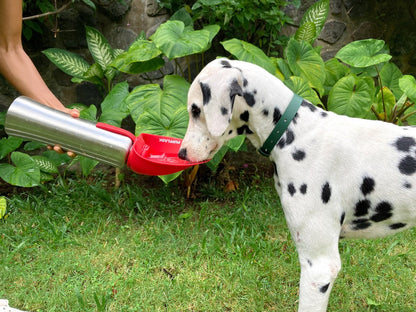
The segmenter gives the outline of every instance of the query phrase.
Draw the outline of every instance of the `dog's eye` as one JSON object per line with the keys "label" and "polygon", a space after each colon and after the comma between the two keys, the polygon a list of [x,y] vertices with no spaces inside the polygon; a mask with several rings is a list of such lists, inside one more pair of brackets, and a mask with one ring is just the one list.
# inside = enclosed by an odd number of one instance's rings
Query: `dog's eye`
{"label": "dog's eye", "polygon": [[195,117],[195,119],[199,118],[201,111],[201,110],[196,104],[192,104],[191,109],[191,113],[194,119]]}

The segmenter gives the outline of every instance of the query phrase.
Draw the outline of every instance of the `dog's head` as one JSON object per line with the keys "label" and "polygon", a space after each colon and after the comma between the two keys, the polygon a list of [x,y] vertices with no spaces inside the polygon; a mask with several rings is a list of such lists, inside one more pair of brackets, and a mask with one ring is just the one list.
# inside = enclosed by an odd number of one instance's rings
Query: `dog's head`
{"label": "dog's head", "polygon": [[201,161],[212,158],[215,153],[222,147],[224,143],[238,134],[230,130],[235,101],[242,99],[243,93],[243,77],[240,69],[231,66],[230,60],[222,59],[217,59],[206,66],[194,80],[189,90],[188,99],[189,125],[179,152],[179,157],[191,161]]}

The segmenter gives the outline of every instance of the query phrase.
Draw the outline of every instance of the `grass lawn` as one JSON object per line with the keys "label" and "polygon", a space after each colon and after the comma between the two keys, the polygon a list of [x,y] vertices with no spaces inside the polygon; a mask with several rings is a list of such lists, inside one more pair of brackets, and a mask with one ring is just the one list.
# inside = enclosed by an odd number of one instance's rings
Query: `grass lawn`
{"label": "grass lawn", "polygon": [[[118,190],[112,190],[103,186],[104,177],[97,176],[88,183],[81,180],[69,180],[65,187],[51,184],[8,197],[8,218],[0,221],[0,297],[9,299],[11,306],[33,312],[112,311],[173,311],[297,311],[299,265],[295,249],[290,237],[271,179],[259,176],[240,182],[239,190],[226,194],[212,181],[198,184],[198,198],[191,200],[185,200],[183,190],[175,182],[166,187],[155,178],[150,188],[146,183],[127,183]],[[329,311],[416,311],[416,230],[411,230],[388,238],[371,241],[345,240],[340,243],[343,267],[330,298]]]}

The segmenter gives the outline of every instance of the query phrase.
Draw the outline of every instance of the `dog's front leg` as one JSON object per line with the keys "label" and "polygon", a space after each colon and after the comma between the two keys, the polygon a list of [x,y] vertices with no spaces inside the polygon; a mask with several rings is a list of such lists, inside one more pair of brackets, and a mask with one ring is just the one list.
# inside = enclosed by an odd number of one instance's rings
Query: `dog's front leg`
{"label": "dog's front leg", "polygon": [[338,248],[339,236],[341,224],[329,213],[337,210],[327,206],[325,207],[314,206],[309,208],[301,205],[297,205],[289,210],[285,209],[286,218],[294,241],[298,252],[301,270],[299,301],[299,312],[325,312],[327,307],[330,293],[337,275],[341,268],[341,262]]}

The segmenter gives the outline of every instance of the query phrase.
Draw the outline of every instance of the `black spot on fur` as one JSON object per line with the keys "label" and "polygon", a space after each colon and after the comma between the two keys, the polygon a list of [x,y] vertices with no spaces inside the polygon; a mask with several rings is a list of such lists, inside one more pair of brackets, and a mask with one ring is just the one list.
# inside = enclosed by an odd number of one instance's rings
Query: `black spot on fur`
{"label": "black spot on fur", "polygon": [[307,259],[307,262],[311,268],[313,265],[313,264],[311,260]]}
{"label": "black spot on fur", "polygon": [[345,218],[345,212],[343,212],[341,216],[340,221],[341,227],[343,225]]}
{"label": "black spot on fur", "polygon": [[233,130],[230,130],[228,134],[231,135],[233,132]]}
{"label": "black spot on fur", "polygon": [[303,150],[296,150],[293,154],[292,152],[292,156],[294,160],[301,161],[305,158],[306,154]]}
{"label": "black spot on fur", "polygon": [[320,288],[320,292],[322,293],[326,293],[330,285],[330,283],[329,283],[325,285]]}
{"label": "black spot on fur", "polygon": [[317,109],[314,105],[304,100],[301,104],[301,106],[309,108],[311,112],[315,112]]}
{"label": "black spot on fur", "polygon": [[210,88],[208,84],[203,84],[205,83],[200,82],[200,85],[203,97],[203,105],[204,105],[208,104],[211,99],[211,92]]}
{"label": "black spot on fur", "polygon": [[391,224],[390,227],[389,225],[390,229],[394,230],[402,228],[406,226],[406,224],[402,223],[393,223],[395,224]]}
{"label": "black spot on fur", "polygon": [[289,185],[288,183],[288,191],[291,196],[292,196],[296,193],[296,189],[293,184],[294,183],[290,183]]}
{"label": "black spot on fur", "polygon": [[250,112],[246,111],[240,115],[240,119],[245,122],[248,122],[249,118],[249,113]]}
{"label": "black spot on fur", "polygon": [[411,175],[415,173],[416,171],[416,159],[410,156],[407,156],[401,160],[399,165],[399,169],[401,173],[407,175]]}
{"label": "black spot on fur", "polygon": [[371,224],[370,220],[365,218],[360,218],[362,219],[357,219],[352,222],[355,226],[354,225],[354,230],[362,230],[367,228],[371,226]]}
{"label": "black spot on fur", "polygon": [[275,162],[273,160],[272,164],[273,164],[274,173],[277,177],[278,175],[277,166]]}
{"label": "black spot on fur", "polygon": [[201,110],[196,104],[192,104],[191,107],[191,112],[192,116],[194,119],[198,119],[200,115],[201,111]]}
{"label": "black spot on fur", "polygon": [[237,127],[237,131],[238,135],[246,134],[250,135],[248,134],[253,134],[253,133],[250,128],[246,125],[244,125],[242,126],[238,128]]}
{"label": "black spot on fur", "polygon": [[228,109],[224,107],[221,107],[221,114],[223,115],[227,115],[228,113]]}
{"label": "black spot on fur", "polygon": [[269,114],[269,111],[266,109],[263,110],[263,114],[266,118]]}
{"label": "black spot on fur", "polygon": [[412,188],[412,185],[408,182],[407,181],[404,185],[404,187],[408,189]]}
{"label": "black spot on fur", "polygon": [[321,116],[323,117],[327,117],[328,115],[328,113],[326,112],[321,112]]}
{"label": "black spot on fur", "polygon": [[375,222],[380,222],[388,219],[393,215],[391,211],[392,211],[392,207],[391,204],[385,201],[383,201],[378,204],[375,209],[376,214],[372,215],[370,219]]}
{"label": "black spot on fur", "polygon": [[279,109],[277,107],[274,109],[273,116],[273,123],[276,125],[278,121],[279,121],[281,117],[281,113]]}
{"label": "black spot on fur", "polygon": [[243,95],[244,98],[247,104],[251,107],[253,107],[255,105],[255,101],[254,94],[252,93],[246,93],[246,91]]}
{"label": "black spot on fur", "polygon": [[402,137],[398,139],[397,139],[396,143],[395,143],[398,150],[401,151],[408,152],[412,146],[416,145],[416,142],[414,138],[410,137]]}
{"label": "black spot on fur", "polygon": [[221,63],[223,66],[223,68],[232,68],[231,64],[228,62],[230,61],[222,60]]}
{"label": "black spot on fur", "polygon": [[321,198],[324,204],[327,204],[329,202],[331,195],[331,188],[329,183],[327,182],[323,185],[322,189]]}
{"label": "black spot on fur", "polygon": [[302,194],[306,194],[307,190],[307,184],[302,184],[300,187],[300,191]]}
{"label": "black spot on fur", "polygon": [[248,81],[249,80],[245,79],[243,81],[243,86],[246,87],[247,87],[248,83]]}
{"label": "black spot on fur", "polygon": [[355,209],[355,214],[353,214],[357,217],[363,216],[367,215],[370,208],[371,204],[369,200],[361,200],[356,204]]}
{"label": "black spot on fur", "polygon": [[294,142],[295,138],[294,132],[289,129],[288,129],[286,133],[286,145],[289,145]]}
{"label": "black spot on fur", "polygon": [[230,94],[231,108],[233,109],[235,98],[235,96],[242,96],[243,94],[242,88],[241,87],[236,79],[234,79],[231,84],[230,89]]}
{"label": "black spot on fur", "polygon": [[366,176],[363,180],[361,187],[361,190],[364,196],[368,195],[370,193],[374,190],[375,183],[374,179],[367,177]]}

